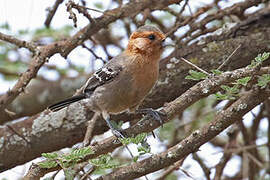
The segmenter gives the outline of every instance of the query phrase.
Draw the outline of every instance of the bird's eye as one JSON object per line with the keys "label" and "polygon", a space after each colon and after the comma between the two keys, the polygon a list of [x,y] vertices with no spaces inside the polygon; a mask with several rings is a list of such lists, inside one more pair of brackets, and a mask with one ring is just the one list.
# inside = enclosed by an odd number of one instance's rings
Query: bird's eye
{"label": "bird's eye", "polygon": [[148,36],[148,39],[153,40],[156,38],[155,35],[152,34]]}

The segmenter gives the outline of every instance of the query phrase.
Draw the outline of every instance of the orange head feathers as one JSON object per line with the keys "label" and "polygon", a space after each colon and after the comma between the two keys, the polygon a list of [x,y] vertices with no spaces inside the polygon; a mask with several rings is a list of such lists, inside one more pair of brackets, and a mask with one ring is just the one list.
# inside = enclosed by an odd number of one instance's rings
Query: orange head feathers
{"label": "orange head feathers", "polygon": [[145,25],[146,26],[141,26],[141,27],[131,34],[128,45],[127,52],[130,53],[138,53],[145,56],[150,57],[157,57],[158,60],[163,50],[163,46],[162,43],[165,39],[167,37],[157,28],[153,26]]}

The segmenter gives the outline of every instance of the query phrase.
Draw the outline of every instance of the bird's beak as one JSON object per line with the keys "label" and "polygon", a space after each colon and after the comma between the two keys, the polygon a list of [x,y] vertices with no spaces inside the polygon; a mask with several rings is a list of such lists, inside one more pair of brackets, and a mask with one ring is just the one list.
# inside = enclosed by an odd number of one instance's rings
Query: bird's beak
{"label": "bird's beak", "polygon": [[167,46],[166,45],[165,41],[166,39],[166,37],[164,37],[161,41],[162,48],[163,47]]}

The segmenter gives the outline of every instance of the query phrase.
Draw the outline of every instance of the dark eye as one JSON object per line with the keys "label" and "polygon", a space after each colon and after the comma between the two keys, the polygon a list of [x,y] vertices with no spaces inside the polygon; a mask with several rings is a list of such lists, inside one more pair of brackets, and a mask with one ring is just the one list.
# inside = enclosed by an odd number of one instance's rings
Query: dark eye
{"label": "dark eye", "polygon": [[156,38],[155,35],[152,34],[148,36],[148,39],[153,40]]}

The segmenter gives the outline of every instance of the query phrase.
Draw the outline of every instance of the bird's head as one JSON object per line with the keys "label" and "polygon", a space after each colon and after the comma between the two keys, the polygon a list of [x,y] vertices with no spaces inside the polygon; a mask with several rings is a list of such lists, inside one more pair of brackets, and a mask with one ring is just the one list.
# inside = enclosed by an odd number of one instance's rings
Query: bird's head
{"label": "bird's head", "polygon": [[163,50],[163,43],[166,37],[161,30],[160,30],[156,27],[148,25],[144,25],[146,26],[142,26],[132,33],[129,40],[127,51],[130,53],[138,53],[142,55],[147,56],[157,57],[159,58]]}

